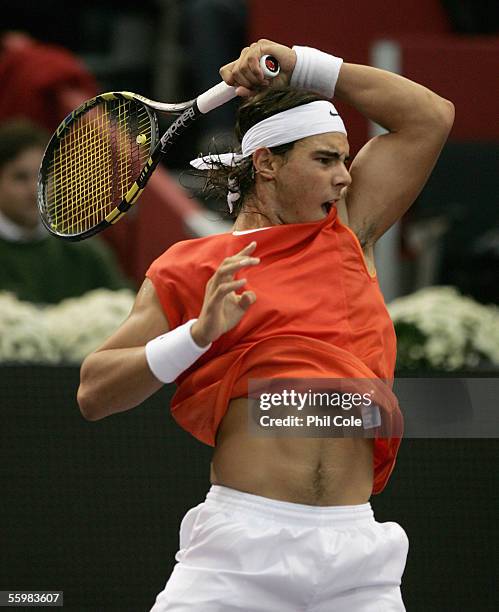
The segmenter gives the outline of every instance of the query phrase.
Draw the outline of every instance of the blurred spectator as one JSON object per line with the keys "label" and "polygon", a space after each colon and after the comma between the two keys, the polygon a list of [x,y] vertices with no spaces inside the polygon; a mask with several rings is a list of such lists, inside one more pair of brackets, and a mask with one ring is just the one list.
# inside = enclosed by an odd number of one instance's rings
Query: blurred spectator
{"label": "blurred spectator", "polygon": [[2,94],[0,98],[0,122],[17,117],[26,117],[53,132],[67,113],[89,98],[96,94],[97,88],[95,80],[83,63],[71,53],[60,47],[41,43],[20,32],[7,32],[2,37],[0,44],[0,81],[2,85]]}
{"label": "blurred spectator", "polygon": [[82,243],[69,243],[50,236],[40,221],[37,205],[37,184],[38,170],[49,133],[26,121],[19,120],[0,125],[0,262],[0,291],[10,291],[15,293],[19,299],[42,303],[56,303],[62,299],[80,295],[92,289],[103,287],[111,289],[130,287],[129,283],[118,269],[114,257],[105,245],[97,237]]}

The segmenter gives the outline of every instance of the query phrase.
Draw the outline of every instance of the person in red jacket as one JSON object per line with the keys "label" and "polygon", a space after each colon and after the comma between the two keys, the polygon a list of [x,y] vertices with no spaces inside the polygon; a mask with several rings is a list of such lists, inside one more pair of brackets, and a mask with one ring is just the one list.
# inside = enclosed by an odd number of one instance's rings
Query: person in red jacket
{"label": "person in red jacket", "polygon": [[97,94],[97,84],[95,79],[80,59],[71,52],[57,45],[48,44],[34,39],[26,33],[13,31],[4,33],[0,38],[0,78],[3,88],[0,98],[0,122],[6,122],[24,117],[38,125],[43,126],[50,132],[54,131],[65,116],[87,99]]}
{"label": "person in red jacket", "polygon": [[[128,321],[82,365],[78,402],[83,415],[90,421],[133,408],[167,382],[176,380],[179,386],[171,408],[177,421],[199,439],[214,446],[210,489],[205,502],[189,511],[182,522],[177,564],[163,591],[157,596],[152,612],[197,610],[261,612],[273,610],[324,612],[404,611],[400,588],[408,547],[407,535],[397,523],[377,523],[369,503],[370,494],[381,491],[392,470],[401,434],[400,413],[390,390],[396,352],[394,331],[377,284],[373,248],[377,240],[411,205],[430,174],[453,123],[453,105],[424,87],[397,75],[348,62],[308,47],[288,47],[262,39],[243,50],[239,59],[221,68],[222,78],[249,99],[239,108],[238,123],[241,151],[204,157],[192,163],[207,173],[212,185],[227,185],[229,209],[236,223],[231,233],[178,243],[152,263]],[[382,432],[372,413],[362,426],[379,432],[373,437],[260,436],[248,427],[249,389],[252,381],[278,378],[305,382],[317,379],[367,380],[373,387],[388,432]],[[347,169],[349,147],[345,126],[331,101],[334,95],[387,129],[387,134],[369,140]],[[281,72],[270,88],[259,67],[259,57],[272,53],[281,64]]]}

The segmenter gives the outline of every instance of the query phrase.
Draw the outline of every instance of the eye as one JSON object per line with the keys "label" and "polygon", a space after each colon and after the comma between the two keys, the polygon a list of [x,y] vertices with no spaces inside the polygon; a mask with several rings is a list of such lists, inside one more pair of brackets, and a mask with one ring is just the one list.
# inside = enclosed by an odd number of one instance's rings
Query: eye
{"label": "eye", "polygon": [[318,160],[322,165],[327,165],[331,162],[331,158],[325,157],[318,158]]}

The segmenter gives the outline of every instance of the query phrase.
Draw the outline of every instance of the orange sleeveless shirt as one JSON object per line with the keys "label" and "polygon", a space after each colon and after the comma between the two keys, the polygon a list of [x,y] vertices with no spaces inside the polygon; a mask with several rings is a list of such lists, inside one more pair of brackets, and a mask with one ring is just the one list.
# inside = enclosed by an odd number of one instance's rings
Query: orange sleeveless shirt
{"label": "orange sleeveless shirt", "polygon": [[[248,278],[244,290],[253,290],[258,298],[237,326],[219,338],[206,353],[177,379],[178,387],[171,404],[172,415],[179,425],[205,444],[215,445],[216,432],[231,399],[248,396],[248,379],[279,378],[307,378],[382,379],[388,382],[388,394],[390,418],[398,422],[397,431],[401,431],[401,414],[390,388],[393,378],[396,354],[395,332],[376,279],[368,273],[359,242],[351,230],[340,222],[334,206],[326,219],[316,222],[281,225],[241,234],[227,233],[176,243],[151,264],[146,275],[153,283],[171,329],[199,315],[203,303],[206,284],[225,257],[232,256],[255,239],[257,246],[253,255],[261,259],[257,266],[244,269],[235,277]],[[400,441],[400,437],[376,437],[374,441],[374,493],[379,493],[384,487],[393,469]]]}

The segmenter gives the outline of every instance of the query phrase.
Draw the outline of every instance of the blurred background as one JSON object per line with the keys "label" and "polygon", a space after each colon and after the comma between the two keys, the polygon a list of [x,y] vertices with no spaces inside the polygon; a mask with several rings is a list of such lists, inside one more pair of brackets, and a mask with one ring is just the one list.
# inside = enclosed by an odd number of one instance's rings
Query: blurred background
{"label": "blurred background", "polygon": [[[85,423],[75,402],[79,362],[125,319],[148,265],[175,241],[228,230],[223,214],[224,202],[206,201],[197,190],[201,185],[186,173],[188,162],[215,142],[220,148],[232,142],[235,101],[198,122],[154,175],[135,210],[106,232],[80,245],[63,245],[42,233],[34,216],[36,173],[45,140],[69,111],[99,91],[128,90],[168,103],[190,99],[219,81],[218,68],[237,57],[243,45],[261,38],[316,47],[351,61],[386,68],[422,83],[455,103],[456,122],[431,178],[409,213],[377,244],[377,274],[396,327],[399,343],[398,376],[498,377],[499,369],[499,311],[498,100],[499,30],[497,3],[490,0],[419,0],[351,1],[169,0],[63,2],[63,0],[19,1],[2,5],[0,40],[0,379],[0,463],[3,467],[0,543],[0,589],[65,589],[65,609],[87,611],[147,611],[171,570],[179,520],[188,506],[200,502],[208,486],[209,448],[198,445],[168,419],[169,385],[138,409],[97,423]],[[497,536],[497,488],[492,468],[499,458],[497,440],[408,440],[402,444],[397,469],[384,494],[373,502],[379,520],[397,520],[408,530],[411,548],[403,590],[408,611],[495,610],[494,540]],[[379,130],[350,108],[339,105],[348,130],[352,156]],[[49,273],[60,269],[59,284],[49,287]]]}
{"label": "blurred background", "polygon": [[[422,83],[454,102],[457,111],[454,128],[436,169],[414,207],[379,247],[378,269],[387,301],[429,285],[451,284],[482,302],[499,302],[499,289],[493,278],[499,262],[499,209],[497,205],[497,159],[499,135],[497,112],[498,21],[493,0],[423,0],[413,5],[409,1],[387,0],[381,9],[368,1],[289,3],[237,0],[146,0],[141,3],[89,1],[71,4],[50,0],[39,5],[21,1],[2,8],[3,49],[0,64],[3,85],[0,106],[0,122],[24,114],[52,131],[79,98],[85,99],[97,91],[130,90],[158,100],[171,101],[190,99],[218,81],[218,67],[238,56],[243,45],[264,36],[288,44],[308,44],[343,57],[348,61],[385,67]],[[127,218],[102,236],[112,245],[126,273],[138,285],[150,261],[177,239],[224,230],[210,209],[223,208],[223,202],[203,202],[201,198],[187,200],[184,189],[176,190],[179,184],[190,186],[192,179],[182,174],[192,158],[205,151],[214,136],[220,146],[231,140],[235,101],[197,123],[186,138],[171,151],[166,162],[167,172],[147,190],[134,218]],[[343,108],[353,154],[377,130],[351,108]],[[11,32],[26,32],[38,45],[29,52]],[[57,45],[71,53],[78,67],[44,45]]]}

